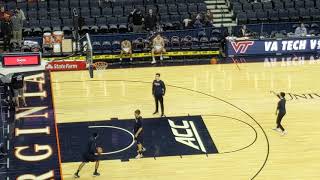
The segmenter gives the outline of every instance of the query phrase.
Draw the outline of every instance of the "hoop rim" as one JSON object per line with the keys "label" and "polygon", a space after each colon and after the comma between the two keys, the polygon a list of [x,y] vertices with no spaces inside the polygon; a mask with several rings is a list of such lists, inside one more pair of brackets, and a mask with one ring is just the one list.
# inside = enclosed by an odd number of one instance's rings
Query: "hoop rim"
{"label": "hoop rim", "polygon": [[97,70],[104,70],[108,67],[108,63],[106,62],[100,62],[102,61],[93,63],[93,65],[96,69]]}

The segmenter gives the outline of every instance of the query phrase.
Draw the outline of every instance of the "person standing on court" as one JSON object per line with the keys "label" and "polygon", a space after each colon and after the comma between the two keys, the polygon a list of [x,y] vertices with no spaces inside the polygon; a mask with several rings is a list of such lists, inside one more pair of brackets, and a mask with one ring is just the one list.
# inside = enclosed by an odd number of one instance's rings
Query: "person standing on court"
{"label": "person standing on court", "polygon": [[143,157],[143,152],[147,150],[143,147],[143,130],[142,121],[141,112],[140,110],[136,110],[134,113],[135,117],[134,134],[135,140],[137,144],[137,153],[138,153],[136,157],[134,158],[139,159]]}
{"label": "person standing on court", "polygon": [[276,120],[277,127],[273,129],[273,130],[277,131],[281,133],[281,135],[284,135],[288,133],[286,131],[281,124],[281,122],[283,118],[286,114],[286,104],[285,93],[283,92],[279,92],[281,93],[277,95],[280,100],[278,103],[276,111],[275,115],[276,113],[277,117],[277,122]]}
{"label": "person standing on court", "polygon": [[152,85],[152,93],[155,99],[155,103],[156,109],[154,113],[153,113],[154,115],[158,113],[158,105],[160,101],[161,109],[161,117],[164,117],[164,111],[163,96],[165,95],[166,91],[165,83],[161,80],[160,79],[160,73],[156,73],[155,78]]}
{"label": "person standing on court", "polygon": [[100,173],[96,172],[98,171],[99,163],[99,159],[98,154],[99,156],[102,152],[102,151],[101,147],[97,147],[97,142],[96,142],[98,137],[98,133],[93,133],[91,137],[90,137],[85,151],[83,155],[83,160],[81,164],[79,165],[78,169],[74,175],[74,178],[80,178],[79,173],[86,163],[91,162],[96,162],[95,166],[95,170],[93,174],[93,176],[100,176]]}

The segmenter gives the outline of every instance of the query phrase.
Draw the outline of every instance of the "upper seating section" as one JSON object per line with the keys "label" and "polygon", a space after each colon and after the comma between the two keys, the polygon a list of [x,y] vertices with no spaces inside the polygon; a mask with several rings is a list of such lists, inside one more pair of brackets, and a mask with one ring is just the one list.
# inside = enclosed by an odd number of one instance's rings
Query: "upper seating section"
{"label": "upper seating section", "polygon": [[258,1],[246,0],[231,0],[231,7],[238,21],[238,24],[247,24],[271,22],[286,22],[309,21],[320,21],[320,0],[262,0]]}
{"label": "upper seating section", "polygon": [[88,30],[92,33],[106,33],[110,32],[114,33],[121,32],[121,33],[130,31],[128,20],[129,14],[135,9],[140,9],[143,14],[152,9],[157,13],[160,24],[166,29],[182,29],[184,19],[191,19],[192,16],[196,16],[199,13],[206,13],[207,7],[203,0],[110,0],[109,2],[102,0],[52,0],[48,1],[19,2],[11,1],[5,3],[7,9],[11,10],[18,6],[24,11],[28,21],[25,25],[25,33],[42,33],[46,30],[56,30],[73,31],[73,10],[76,9],[78,13],[83,19],[82,25],[84,26],[81,30]]}

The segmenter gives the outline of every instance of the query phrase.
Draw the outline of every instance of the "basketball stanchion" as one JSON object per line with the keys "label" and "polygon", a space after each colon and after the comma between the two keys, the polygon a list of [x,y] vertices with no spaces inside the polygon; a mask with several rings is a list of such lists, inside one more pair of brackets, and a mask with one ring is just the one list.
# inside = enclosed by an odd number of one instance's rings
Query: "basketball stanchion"
{"label": "basketball stanchion", "polygon": [[94,65],[92,65],[90,64],[88,68],[89,68],[89,72],[90,78],[93,78],[94,76],[94,71],[93,73],[94,69]]}

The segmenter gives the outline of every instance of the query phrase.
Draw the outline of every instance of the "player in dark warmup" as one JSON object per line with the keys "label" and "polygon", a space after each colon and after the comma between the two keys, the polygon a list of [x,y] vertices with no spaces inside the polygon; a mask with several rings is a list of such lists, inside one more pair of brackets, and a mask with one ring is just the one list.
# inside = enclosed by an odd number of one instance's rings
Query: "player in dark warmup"
{"label": "player in dark warmup", "polygon": [[99,165],[99,163],[98,154],[102,152],[98,152],[99,147],[97,147],[97,143],[96,142],[98,135],[97,133],[93,133],[89,140],[88,145],[86,148],[86,150],[83,155],[83,160],[79,167],[77,171],[74,175],[75,178],[80,178],[79,173],[86,163],[91,162],[96,162],[95,166],[95,170],[93,174],[93,176],[100,176],[100,173],[97,172]]}
{"label": "player in dark warmup", "polygon": [[160,74],[158,73],[156,73],[155,80],[154,79],[152,89],[152,93],[155,99],[156,110],[155,111],[153,114],[157,114],[158,112],[158,104],[160,101],[161,109],[161,117],[164,117],[164,111],[163,96],[164,96],[166,92],[166,88],[164,83],[161,79],[160,81]]}
{"label": "player in dark warmup", "polygon": [[281,124],[281,122],[283,118],[286,114],[286,103],[285,94],[284,92],[280,92],[280,94],[276,95],[279,97],[280,101],[278,103],[276,111],[277,118],[276,125],[277,123],[277,127],[273,129],[273,130],[277,131],[281,133],[281,135],[284,135],[288,133],[286,131]]}
{"label": "player in dark warmup", "polygon": [[134,114],[135,116],[134,134],[135,140],[137,144],[137,150],[138,156],[137,154],[136,159],[142,158],[143,157],[143,153],[146,149],[143,146],[143,132],[142,119],[140,110],[136,110]]}

